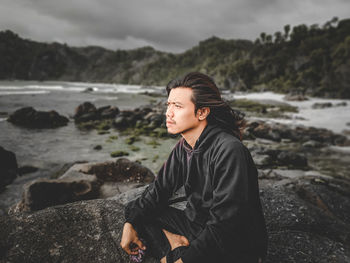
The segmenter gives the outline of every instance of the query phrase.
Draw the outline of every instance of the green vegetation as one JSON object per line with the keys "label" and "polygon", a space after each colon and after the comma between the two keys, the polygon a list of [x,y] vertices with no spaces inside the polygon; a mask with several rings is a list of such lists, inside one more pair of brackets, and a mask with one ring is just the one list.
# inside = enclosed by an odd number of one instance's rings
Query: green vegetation
{"label": "green vegetation", "polygon": [[230,101],[230,106],[241,111],[246,113],[249,116],[258,116],[270,118],[284,118],[288,117],[283,113],[290,112],[298,112],[297,107],[293,107],[295,106],[281,104],[279,105],[263,103],[260,103],[256,101],[245,99],[238,99],[231,102]]}
{"label": "green vegetation", "polygon": [[[215,37],[202,41],[196,46],[180,54],[174,54],[157,51],[150,47],[128,50],[111,51],[97,47],[73,48],[58,43],[46,44],[22,39],[11,31],[0,32],[0,55],[2,62],[0,68],[0,79],[47,80],[106,82],[147,85],[165,85],[171,79],[190,71],[198,71],[208,74],[214,78],[219,87],[236,91],[255,91],[268,90],[285,93],[293,92],[313,96],[343,98],[350,98],[350,84],[348,76],[350,75],[350,19],[340,20],[334,18],[321,26],[315,25],[308,26],[303,24],[295,26],[285,25],[282,30],[269,35],[263,31],[254,42],[246,40],[226,40]],[[103,124],[98,130],[108,130],[109,124]]]}
{"label": "green vegetation", "polygon": [[116,157],[127,156],[129,155],[129,153],[125,151],[115,151],[111,153],[110,156],[114,158]]}
{"label": "green vegetation", "polygon": [[136,146],[132,145],[129,146],[130,150],[135,152],[140,151],[140,148]]}

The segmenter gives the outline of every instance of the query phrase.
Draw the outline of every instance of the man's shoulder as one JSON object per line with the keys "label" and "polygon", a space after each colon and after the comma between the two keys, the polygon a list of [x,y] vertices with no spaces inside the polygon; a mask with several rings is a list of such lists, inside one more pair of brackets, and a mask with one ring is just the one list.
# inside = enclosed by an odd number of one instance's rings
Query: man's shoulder
{"label": "man's shoulder", "polygon": [[235,152],[238,154],[246,154],[248,150],[247,148],[240,139],[239,139],[233,134],[227,131],[223,130],[222,132],[218,133],[214,140],[212,142],[210,148],[213,153],[231,152],[231,153]]}
{"label": "man's shoulder", "polygon": [[216,146],[231,145],[240,145],[244,146],[242,142],[232,133],[223,129],[221,131],[217,133],[212,143],[212,145]]}

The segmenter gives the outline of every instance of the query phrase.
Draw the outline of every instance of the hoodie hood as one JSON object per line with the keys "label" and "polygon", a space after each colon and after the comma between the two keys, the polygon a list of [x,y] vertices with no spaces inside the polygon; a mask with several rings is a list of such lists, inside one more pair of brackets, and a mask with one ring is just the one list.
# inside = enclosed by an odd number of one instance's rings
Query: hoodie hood
{"label": "hoodie hood", "polygon": [[208,123],[197,140],[193,149],[192,148],[186,141],[184,138],[181,139],[185,150],[188,152],[196,153],[197,152],[201,152],[202,150],[206,149],[209,144],[214,140],[217,134],[223,131],[223,129],[216,124]]}

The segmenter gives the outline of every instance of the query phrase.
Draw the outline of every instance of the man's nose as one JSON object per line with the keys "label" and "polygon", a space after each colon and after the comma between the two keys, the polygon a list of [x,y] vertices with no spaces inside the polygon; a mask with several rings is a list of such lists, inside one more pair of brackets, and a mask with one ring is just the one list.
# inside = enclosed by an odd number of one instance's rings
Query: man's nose
{"label": "man's nose", "polygon": [[171,106],[168,106],[166,113],[166,117],[170,118],[171,117],[173,116],[173,111]]}

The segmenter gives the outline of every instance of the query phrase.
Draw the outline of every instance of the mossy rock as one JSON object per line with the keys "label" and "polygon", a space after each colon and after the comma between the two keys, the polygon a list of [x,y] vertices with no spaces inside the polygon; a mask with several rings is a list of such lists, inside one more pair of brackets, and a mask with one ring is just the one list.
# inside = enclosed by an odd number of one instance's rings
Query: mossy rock
{"label": "mossy rock", "polygon": [[155,148],[160,145],[162,145],[158,142],[156,142],[158,141],[154,139],[152,140],[146,141],[145,144],[153,146],[153,148]]}
{"label": "mossy rock", "polygon": [[136,146],[132,145],[129,146],[130,150],[135,152],[140,151],[140,148]]}
{"label": "mossy rock", "polygon": [[114,158],[116,157],[127,156],[129,155],[129,153],[125,151],[115,151],[111,153],[110,156]]}
{"label": "mossy rock", "polygon": [[99,136],[100,135],[108,134],[111,132],[102,130],[97,132]]}
{"label": "mossy rock", "polygon": [[139,141],[139,137],[137,136],[131,135],[133,136],[129,136],[125,141],[126,144],[131,145],[136,141]]}

